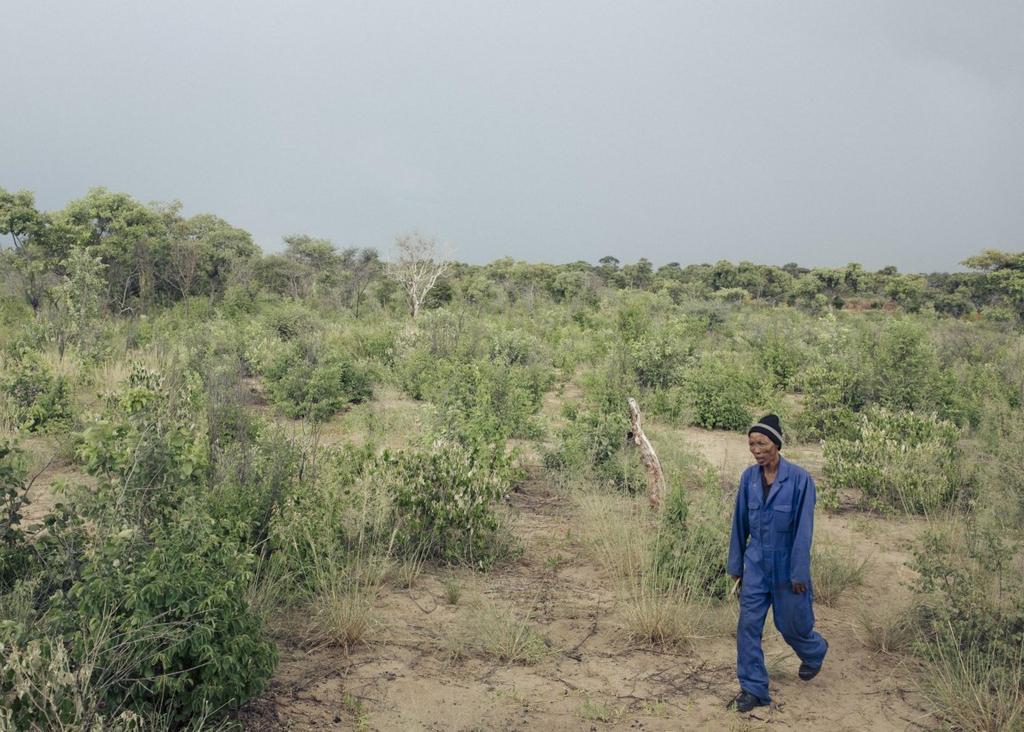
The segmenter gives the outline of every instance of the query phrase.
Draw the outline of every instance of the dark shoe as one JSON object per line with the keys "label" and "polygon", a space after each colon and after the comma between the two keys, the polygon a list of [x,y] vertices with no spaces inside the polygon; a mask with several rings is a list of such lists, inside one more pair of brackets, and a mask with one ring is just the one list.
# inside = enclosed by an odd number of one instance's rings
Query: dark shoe
{"label": "dark shoe", "polygon": [[[805,663],[802,663],[798,671],[798,676],[803,681],[809,681],[815,677],[821,670],[822,666],[812,667]],[[828,650],[828,644],[826,640],[826,655]]]}
{"label": "dark shoe", "polygon": [[741,713],[746,713],[759,706],[767,706],[767,703],[763,702],[756,696],[746,691],[743,691],[733,700],[737,711]]}

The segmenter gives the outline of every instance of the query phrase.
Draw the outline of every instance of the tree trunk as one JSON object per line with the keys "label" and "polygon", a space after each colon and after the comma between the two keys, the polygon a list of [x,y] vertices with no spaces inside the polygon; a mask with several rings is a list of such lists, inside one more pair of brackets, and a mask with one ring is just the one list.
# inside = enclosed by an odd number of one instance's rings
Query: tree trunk
{"label": "tree trunk", "polygon": [[650,505],[654,508],[660,508],[663,502],[666,491],[666,485],[664,475],[658,458],[651,443],[643,431],[641,423],[641,414],[635,398],[629,397],[628,404],[630,412],[632,427],[630,438],[639,448],[641,453],[641,458],[647,473]]}

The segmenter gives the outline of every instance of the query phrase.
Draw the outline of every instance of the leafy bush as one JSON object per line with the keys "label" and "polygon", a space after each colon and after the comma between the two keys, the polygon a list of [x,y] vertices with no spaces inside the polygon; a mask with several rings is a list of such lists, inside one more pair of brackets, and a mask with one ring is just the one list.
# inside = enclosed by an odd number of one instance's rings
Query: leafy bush
{"label": "leafy bush", "polygon": [[169,519],[187,496],[199,494],[200,481],[205,479],[209,462],[208,441],[198,414],[202,390],[197,376],[184,376],[179,384],[137,364],[132,366],[126,389],[110,396],[103,414],[90,422],[79,436],[76,451],[88,473],[99,478],[95,499],[88,504],[103,509],[116,506],[123,515],[95,516],[116,523],[132,522],[140,526]]}
{"label": "leafy bush", "polygon": [[279,338],[285,341],[293,340],[306,335],[315,330],[316,318],[310,310],[300,304],[283,302],[269,309],[263,317],[264,322]]}
{"label": "leafy bush", "polygon": [[1024,665],[1024,580],[1015,564],[1014,547],[1005,540],[1005,529],[975,521],[963,533],[926,531],[914,553],[913,567],[918,573],[915,590],[922,598],[915,611],[916,626],[921,631],[915,648],[928,664],[928,682],[924,690],[957,725],[964,729],[1011,729],[1024,718],[1024,689],[1020,686]]}
{"label": "leafy bush", "polygon": [[9,442],[0,442],[0,592],[6,591],[22,576],[29,561],[29,552],[24,531],[21,526],[23,508],[28,502],[27,496],[26,472],[21,451]]}
{"label": "leafy bush", "polygon": [[519,474],[505,449],[468,448],[451,444],[443,444],[428,452],[408,451],[384,454],[372,470],[370,478],[385,485],[391,501],[396,547],[399,551],[419,554],[449,562],[466,562],[482,568],[490,565],[507,550],[494,504],[507,494]]}
{"label": "leafy bush", "polygon": [[866,403],[868,389],[862,364],[863,354],[851,328],[832,314],[818,320],[815,332],[814,348],[804,365],[794,378],[793,385],[802,395],[803,409],[799,415],[795,426],[800,433],[809,438],[825,439],[852,436],[856,414]]}
{"label": "leafy bush", "polygon": [[658,534],[654,544],[653,571],[660,585],[665,589],[681,592],[685,599],[724,599],[727,593],[726,570],[728,539],[726,526],[691,516],[685,491],[677,485],[666,498]]}
{"label": "leafy bush", "polygon": [[654,333],[643,333],[628,344],[629,355],[639,385],[648,388],[667,388],[678,381],[678,371],[693,355],[693,344],[685,341],[685,325],[674,327],[666,327]]}
{"label": "leafy bush", "polygon": [[804,355],[799,347],[792,339],[785,337],[774,330],[769,330],[755,338],[755,349],[757,361],[763,372],[768,375],[774,387],[781,389],[787,389],[791,387],[804,362]]}
{"label": "leafy bush", "polygon": [[592,474],[597,480],[609,482],[617,488],[632,493],[642,492],[646,486],[646,481],[636,448],[626,444],[626,435],[630,428],[630,423],[623,399],[623,407],[616,412],[598,405],[589,405],[579,409],[566,409],[567,425],[560,430],[558,447],[545,455],[545,466],[562,472],[567,475]]}
{"label": "leafy bush", "polygon": [[[99,479],[95,488],[68,489],[73,505],[59,504],[33,538],[33,554],[40,564],[32,577],[25,576],[14,591],[31,590],[32,600],[20,621],[0,623],[0,639],[30,664],[0,676],[0,696],[8,698],[19,675],[27,685],[15,711],[24,726],[45,726],[51,722],[53,687],[33,683],[34,668],[66,667],[84,696],[80,702],[111,713],[112,720],[121,709],[148,718],[161,717],[174,726],[234,707],[259,692],[275,666],[275,645],[264,637],[260,619],[250,611],[245,597],[255,559],[228,526],[207,515],[200,500],[207,485],[207,440],[195,417],[201,412],[202,392],[196,377],[169,379],[135,366],[124,389],[108,398],[105,411],[80,436],[78,450],[87,470]],[[56,709],[62,724],[81,711],[62,704]],[[67,659],[58,658],[54,638]]]}
{"label": "leafy bush", "polygon": [[[275,645],[263,636],[260,620],[248,608],[244,590],[250,581],[253,557],[243,552],[232,538],[224,538],[214,521],[190,504],[180,510],[171,524],[151,526],[147,537],[131,529],[97,538],[82,559],[79,581],[48,612],[47,623],[69,638],[76,659],[91,651],[97,653],[100,669],[129,647],[139,654],[126,674],[106,690],[106,702],[112,709],[124,706],[141,713],[167,713],[179,721],[186,721],[206,710],[235,707],[260,691],[276,665]],[[90,619],[104,618],[113,630],[106,646],[94,651]]]}
{"label": "leafy bush", "polygon": [[432,370],[423,395],[437,406],[440,431],[454,438],[470,442],[496,443],[511,437],[538,437],[540,428],[532,417],[540,409],[543,392],[550,379],[540,368],[508,365],[478,361],[467,363],[443,361]]}
{"label": "leafy bush", "polygon": [[262,375],[274,400],[290,418],[308,418],[318,422],[326,421],[348,404],[361,402],[372,396],[371,375],[340,352],[334,350],[318,353],[297,343],[286,343],[277,348],[263,367]]}
{"label": "leafy bush", "polygon": [[64,377],[54,375],[53,371],[37,352],[22,348],[6,364],[6,373],[0,382],[0,388],[9,398],[13,406],[16,419],[22,429],[32,432],[67,429],[70,425],[73,415],[70,386]]}
{"label": "leafy bush", "polygon": [[825,471],[829,492],[844,488],[859,490],[869,504],[877,508],[889,507],[912,513],[927,513],[968,499],[960,471],[959,430],[955,425],[932,416],[923,416],[910,412],[895,412],[874,406],[858,416],[854,438],[826,440],[824,445]]}
{"label": "leafy bush", "polygon": [[705,360],[696,368],[690,370],[686,373],[685,382],[693,407],[695,424],[708,429],[718,428],[736,431],[746,430],[753,418],[750,408],[757,395],[757,386],[753,375],[734,364],[711,360]]}

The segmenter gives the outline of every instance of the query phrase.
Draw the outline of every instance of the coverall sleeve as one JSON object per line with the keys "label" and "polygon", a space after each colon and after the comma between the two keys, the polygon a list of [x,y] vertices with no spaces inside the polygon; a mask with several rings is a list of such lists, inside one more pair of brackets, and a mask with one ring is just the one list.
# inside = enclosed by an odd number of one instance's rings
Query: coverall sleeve
{"label": "coverall sleeve", "polygon": [[816,489],[813,479],[808,475],[804,481],[803,488],[796,513],[796,524],[794,528],[794,538],[791,553],[790,577],[792,581],[809,585],[810,581],[810,558],[813,528],[814,510],[816,499]]}
{"label": "coverall sleeve", "polygon": [[727,573],[732,576],[742,576],[743,572],[744,554],[749,534],[749,521],[744,482],[741,480],[735,504],[727,566]]}

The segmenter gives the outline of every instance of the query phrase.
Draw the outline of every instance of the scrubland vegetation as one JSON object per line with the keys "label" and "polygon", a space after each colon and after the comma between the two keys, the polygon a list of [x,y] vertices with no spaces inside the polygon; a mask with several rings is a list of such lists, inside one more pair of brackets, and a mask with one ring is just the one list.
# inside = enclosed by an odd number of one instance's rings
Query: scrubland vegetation
{"label": "scrubland vegetation", "polygon": [[[567,500],[580,545],[616,598],[622,637],[632,643],[688,653],[712,637],[729,637],[734,621],[725,561],[735,480],[681,438],[683,428],[742,431],[764,411],[780,413],[793,447],[820,450],[819,513],[904,522],[913,529],[907,603],[849,615],[862,645],[874,652],[899,655],[928,705],[920,724],[974,730],[1020,729],[1024,722],[1024,451],[1024,255],[987,252],[966,262],[973,272],[923,275],[739,263],[652,267],[649,262],[552,265],[501,260],[482,267],[452,263],[417,306],[409,302],[398,278],[371,250],[338,250],[325,240],[289,236],[284,253],[262,256],[246,233],[209,214],[184,219],[177,205],[148,206],[98,188],[58,212],[39,212],[29,194],[0,192],[0,230],[13,244],[3,252],[0,324],[0,728],[49,730],[229,728],[272,679],[282,643],[327,644],[349,651],[375,639],[378,600],[388,587],[413,587],[425,571],[443,578],[444,601],[458,616],[435,650],[449,664],[471,656],[502,664],[536,664],[566,650],[547,643],[530,610],[474,594],[471,580],[525,559],[507,499],[538,479]],[[842,609],[850,592],[885,598],[891,588],[870,585],[871,559],[819,535],[812,567],[818,603]],[[665,469],[670,494],[659,513],[645,506],[645,477],[634,448],[627,445],[626,396],[638,397]],[[611,723],[617,713],[587,698],[580,718]]]}

